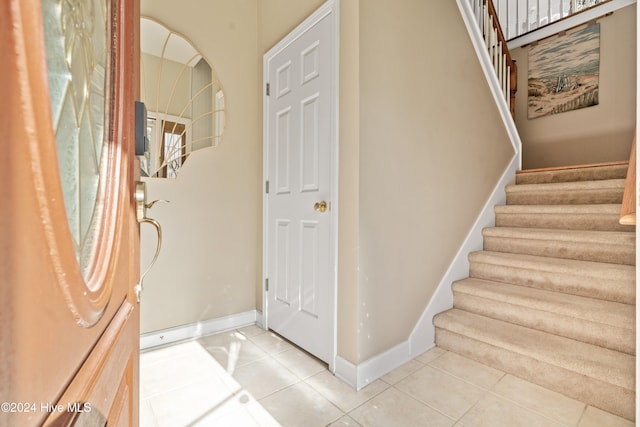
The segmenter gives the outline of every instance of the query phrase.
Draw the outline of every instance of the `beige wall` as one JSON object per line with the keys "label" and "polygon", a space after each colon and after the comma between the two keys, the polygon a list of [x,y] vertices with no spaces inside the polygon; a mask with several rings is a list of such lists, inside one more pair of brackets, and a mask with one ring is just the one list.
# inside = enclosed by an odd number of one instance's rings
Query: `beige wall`
{"label": "beige wall", "polygon": [[[465,236],[512,155],[512,149],[497,112],[454,1],[403,0],[401,8],[396,0],[341,0],[339,221],[338,354],[355,365],[407,339]],[[203,0],[183,3],[177,15],[172,0],[143,1],[143,11],[188,36],[204,52],[217,71],[228,98],[228,129],[220,148],[200,151],[190,158],[177,181],[150,182],[150,198],[171,198],[172,205],[158,205],[148,213],[162,220],[168,245],[145,285],[141,328],[146,332],[261,307],[262,209],[262,55],[324,1],[320,0],[218,0],[208,9],[210,2]],[[148,229],[142,245],[153,248],[151,233]],[[457,124],[462,116],[466,125]]]}
{"label": "beige wall", "polygon": [[[496,108],[485,102],[490,94],[455,3],[442,0],[428,5],[419,0],[406,0],[401,8],[392,0],[345,1],[341,1],[339,221],[338,354],[355,365],[407,339],[466,234],[513,153]],[[259,49],[262,55],[323,2],[315,0],[295,3],[295,8],[285,0],[259,2]],[[465,127],[452,125],[452,117],[469,116],[470,122]],[[435,41],[450,38],[445,46]],[[450,51],[461,52],[453,58]],[[262,85],[261,66],[258,79]]]}
{"label": "beige wall", "polygon": [[339,263],[338,267],[337,318],[338,323],[337,340],[338,355],[354,364],[360,362],[359,323],[361,307],[359,299],[360,251],[360,202],[359,198],[360,186],[360,57],[360,0],[343,1],[340,10],[340,85],[339,106],[340,112],[339,135],[339,213],[338,226],[339,240],[338,245]]}
{"label": "beige wall", "polygon": [[600,52],[599,105],[569,112],[528,120],[527,112],[528,47],[515,49],[511,52],[518,65],[518,91],[516,97],[516,122],[523,144],[523,167],[534,168],[624,160],[628,160],[635,125],[636,87],[636,4],[614,12],[611,16],[599,19],[600,27]]}
{"label": "beige wall", "polygon": [[455,2],[448,0],[404,0],[400,8],[396,0],[367,0],[360,2],[360,171],[359,183],[360,235],[359,320],[359,361],[365,360],[407,339],[485,202],[514,154]]}
{"label": "beige wall", "polygon": [[[187,37],[196,45],[215,69],[224,89],[227,112],[225,133],[220,147],[200,150],[189,157],[176,181],[148,180],[149,199],[162,198],[171,200],[170,204],[156,205],[148,214],[158,219],[163,226],[164,244],[158,263],[145,279],[145,289],[141,306],[141,332],[148,332],[256,309],[256,287],[261,275],[258,269],[259,225],[261,207],[258,202],[260,169],[258,158],[257,89],[255,75],[258,66],[257,37],[257,0],[193,0],[177,3],[173,0],[142,0],[141,13],[154,18]],[[142,229],[142,269],[155,249],[155,241],[151,228],[145,225]]]}

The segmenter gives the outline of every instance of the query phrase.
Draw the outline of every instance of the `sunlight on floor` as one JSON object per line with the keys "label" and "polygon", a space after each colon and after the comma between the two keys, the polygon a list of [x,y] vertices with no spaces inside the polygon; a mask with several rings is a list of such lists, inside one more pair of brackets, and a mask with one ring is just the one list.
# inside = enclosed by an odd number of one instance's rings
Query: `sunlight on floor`
{"label": "sunlight on floor", "polygon": [[330,373],[324,364],[277,335],[254,326],[242,328],[142,353],[140,361],[140,427],[232,426],[237,427],[388,427],[392,426],[467,427],[632,427],[633,423],[513,376],[437,347],[426,352],[357,391]]}
{"label": "sunlight on floor", "polygon": [[234,379],[232,375],[244,337],[241,337],[229,347],[228,356],[229,363],[226,371],[196,340],[141,354],[141,426],[189,426],[202,425],[231,426],[281,426],[258,402],[255,398]]}

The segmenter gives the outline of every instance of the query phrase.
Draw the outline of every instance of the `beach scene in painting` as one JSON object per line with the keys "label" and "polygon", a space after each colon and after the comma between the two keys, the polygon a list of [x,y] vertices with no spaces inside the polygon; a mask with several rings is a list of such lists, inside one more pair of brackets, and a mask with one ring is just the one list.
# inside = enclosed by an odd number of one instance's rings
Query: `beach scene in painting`
{"label": "beach scene in painting", "polygon": [[595,24],[542,42],[529,48],[528,103],[528,119],[584,108],[598,104],[598,91],[600,47],[599,39],[600,29],[599,24]]}

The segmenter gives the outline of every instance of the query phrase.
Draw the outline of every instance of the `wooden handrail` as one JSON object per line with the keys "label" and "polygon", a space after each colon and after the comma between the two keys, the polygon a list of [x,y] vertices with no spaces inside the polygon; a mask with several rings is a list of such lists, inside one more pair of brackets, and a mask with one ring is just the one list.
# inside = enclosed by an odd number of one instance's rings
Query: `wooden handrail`
{"label": "wooden handrail", "polygon": [[635,188],[636,176],[636,137],[634,132],[634,137],[632,145],[628,169],[626,179],[619,223],[625,225],[636,225],[636,192]]}
{"label": "wooden handrail", "polygon": [[490,14],[493,18],[493,24],[498,33],[498,39],[502,44],[502,52],[506,55],[508,64],[513,64],[513,60],[508,49],[506,40],[503,33],[500,23],[498,15],[495,8],[492,0],[484,0],[487,5]]}
{"label": "wooden handrail", "polygon": [[502,30],[498,15],[492,0],[483,0],[483,3],[486,5],[489,16],[493,19],[490,20],[497,35],[497,44],[501,46],[502,53],[510,70],[509,81],[509,105],[512,117],[515,119],[515,97],[517,90],[517,68],[516,61],[512,58],[508,48],[506,39]]}

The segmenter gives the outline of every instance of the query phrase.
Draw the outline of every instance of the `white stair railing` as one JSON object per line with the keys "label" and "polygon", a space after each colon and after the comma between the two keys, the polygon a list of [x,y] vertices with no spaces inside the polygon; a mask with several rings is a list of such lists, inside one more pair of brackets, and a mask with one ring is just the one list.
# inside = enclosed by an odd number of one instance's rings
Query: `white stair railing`
{"label": "white stair railing", "polygon": [[515,116],[515,95],[517,88],[517,67],[509,52],[505,38],[501,28],[497,13],[491,0],[468,0],[481,33],[484,39],[485,45],[487,49],[502,92],[513,117]]}
{"label": "white stair railing", "polygon": [[549,24],[557,21],[609,0],[502,0],[494,0],[494,5],[507,40],[510,40]]}

